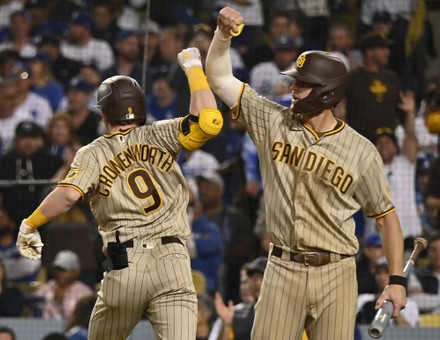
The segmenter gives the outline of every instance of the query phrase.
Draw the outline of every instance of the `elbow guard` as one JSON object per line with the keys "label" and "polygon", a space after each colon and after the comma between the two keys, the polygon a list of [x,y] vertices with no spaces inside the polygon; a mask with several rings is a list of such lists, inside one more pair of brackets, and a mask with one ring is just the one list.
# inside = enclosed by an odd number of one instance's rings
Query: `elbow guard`
{"label": "elbow guard", "polygon": [[219,110],[209,108],[201,110],[199,117],[191,115],[187,115],[180,123],[180,130],[178,138],[183,147],[189,150],[194,150],[199,148],[206,142],[214,136],[219,134],[223,125],[223,118]]}
{"label": "elbow guard", "polygon": [[427,118],[426,124],[428,129],[430,133],[435,134],[440,134],[440,110],[433,112],[428,115]]}

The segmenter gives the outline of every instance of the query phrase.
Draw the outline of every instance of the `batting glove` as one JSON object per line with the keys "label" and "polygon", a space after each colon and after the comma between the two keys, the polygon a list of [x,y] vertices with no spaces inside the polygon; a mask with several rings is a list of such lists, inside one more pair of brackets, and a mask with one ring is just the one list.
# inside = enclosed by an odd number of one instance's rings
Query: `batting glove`
{"label": "batting glove", "polygon": [[25,224],[23,219],[23,222],[21,223],[17,239],[16,245],[21,255],[28,258],[33,259],[41,259],[41,252],[44,245],[41,240],[39,232],[35,229]]}
{"label": "batting glove", "polygon": [[194,47],[190,47],[183,50],[179,53],[178,54],[178,62],[181,67],[184,71],[186,74],[193,66],[198,66],[202,68],[202,65],[200,53],[198,49]]}

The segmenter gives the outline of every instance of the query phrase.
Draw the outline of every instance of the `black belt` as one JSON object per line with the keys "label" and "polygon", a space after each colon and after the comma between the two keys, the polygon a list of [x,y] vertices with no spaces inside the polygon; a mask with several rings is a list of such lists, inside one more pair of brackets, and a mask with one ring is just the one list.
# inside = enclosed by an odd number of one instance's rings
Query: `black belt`
{"label": "black belt", "polygon": [[[177,237],[175,236],[163,236],[162,238],[161,236],[161,241],[162,245],[163,245],[171,243],[178,243],[183,245],[182,241]],[[134,246],[134,244],[133,239],[132,239],[122,243],[126,248],[133,248]]]}
{"label": "black belt", "polygon": [[[322,266],[331,263],[337,262],[342,259],[350,257],[349,255],[343,255],[333,254],[337,256],[333,256],[337,260],[332,259],[331,253],[327,252],[301,252],[289,251],[290,255],[290,261],[303,264],[313,266]],[[274,245],[271,254],[276,257],[281,258],[284,250],[280,247]]]}

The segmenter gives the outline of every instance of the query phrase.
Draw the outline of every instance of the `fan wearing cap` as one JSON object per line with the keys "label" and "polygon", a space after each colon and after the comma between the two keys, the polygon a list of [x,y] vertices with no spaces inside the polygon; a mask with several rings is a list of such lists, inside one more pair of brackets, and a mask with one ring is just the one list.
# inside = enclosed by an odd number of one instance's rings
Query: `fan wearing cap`
{"label": "fan wearing cap", "polygon": [[31,34],[31,19],[28,12],[24,10],[18,10],[11,13],[10,18],[10,33],[9,40],[0,43],[0,50],[8,49],[12,49],[18,52],[21,58],[25,58],[29,57],[33,55],[37,52],[36,46],[33,44]]}
{"label": "fan wearing cap", "polygon": [[274,57],[273,61],[266,61],[258,64],[253,67],[250,72],[250,84],[255,91],[261,95],[271,99],[279,99],[283,97],[283,95],[288,95],[290,105],[290,92],[289,88],[292,83],[291,79],[288,78],[281,74],[281,72],[291,68],[298,55],[298,49],[294,42],[288,35],[277,38],[274,44]]}
{"label": "fan wearing cap", "polygon": [[63,250],[57,253],[52,264],[53,278],[37,289],[36,295],[43,298],[42,317],[46,319],[62,319],[66,320],[71,317],[77,302],[84,297],[94,295],[94,291],[89,286],[78,280],[81,268],[80,264],[80,260],[77,254],[70,250]]}
{"label": "fan wearing cap", "polygon": [[[142,65],[140,61],[140,53],[141,53],[138,34],[136,31],[124,30],[120,30],[115,36],[114,43],[116,59],[114,64],[109,68],[102,72],[103,79],[116,75],[126,75],[136,79],[138,83],[142,83]],[[146,86],[146,92],[150,93],[151,88],[152,72],[148,66],[147,71],[147,76],[148,86]]]}
{"label": "fan wearing cap", "polygon": [[98,130],[100,119],[98,112],[95,110],[90,109],[90,102],[92,99],[94,88],[88,81],[81,77],[75,77],[70,80],[66,93],[65,111],[71,116],[77,139],[81,145],[85,145],[97,138],[99,135]]}
{"label": "fan wearing cap", "polygon": [[114,64],[114,54],[109,42],[92,37],[93,21],[89,13],[85,11],[75,11],[72,14],[69,24],[67,41],[62,41],[60,47],[61,52],[65,57],[85,63],[95,62],[99,70],[102,71],[110,67]]}
{"label": "fan wearing cap", "polygon": [[[411,253],[413,246],[413,242],[415,238],[421,236],[423,231],[421,220],[417,207],[416,196],[416,173],[418,145],[415,133],[415,113],[407,115],[405,126],[405,133],[402,148],[399,148],[398,142],[394,132],[392,129],[385,127],[378,128],[375,132],[374,139],[374,143],[384,163],[384,173],[387,179],[391,197],[393,200],[398,214],[401,220],[401,224],[404,240],[405,238],[405,250]],[[374,221],[366,220],[366,228],[371,230],[375,229]]]}
{"label": "fan wearing cap", "polygon": [[[268,261],[266,257],[260,257],[256,258],[245,266],[248,284],[249,288],[249,292],[252,298],[252,302],[248,303],[239,303],[234,306],[232,301],[230,300],[226,306],[219,292],[215,293],[215,304],[216,310],[222,325],[221,330],[217,339],[222,340],[234,339],[250,339],[251,331],[254,318],[254,307],[259,297],[264,274]],[[210,339],[214,339],[213,335],[208,338]],[[213,333],[217,331],[215,326]]]}
{"label": "fan wearing cap", "polygon": [[361,249],[359,253],[356,258],[356,274],[358,285],[358,293],[361,294],[368,293],[372,293],[376,294],[378,292],[374,277],[374,267],[377,262],[381,259],[383,259],[384,253],[382,246],[382,242],[380,236],[376,231],[364,237],[362,241]]}
{"label": "fan wearing cap", "polygon": [[[43,128],[31,121],[26,120],[19,123],[14,131],[15,135],[11,149],[0,158],[0,178],[4,180],[29,180],[50,179],[59,180],[64,177],[67,172],[62,159],[56,156],[50,154],[44,149],[45,135]],[[33,210],[36,204],[40,202],[44,186],[24,185],[22,186],[1,187],[1,192],[3,199],[3,205],[10,213],[16,225],[19,225],[21,220]]]}
{"label": "fan wearing cap", "polygon": [[14,115],[21,117],[22,120],[27,119],[33,121],[42,127],[46,127],[53,114],[52,108],[48,99],[32,91],[33,83],[33,72],[28,62],[17,62],[12,68],[12,76],[16,79],[17,85],[17,93],[15,101],[16,106]]}
{"label": "fan wearing cap", "polygon": [[393,202],[389,195],[381,157],[374,145],[343,121],[334,116],[335,106],[344,98],[348,78],[347,69],[341,60],[326,52],[314,50],[301,53],[292,68],[282,73],[293,79],[290,108],[278,104],[259,94],[250,86],[242,82],[233,75],[228,51],[234,31],[244,22],[242,14],[226,6],[218,14],[216,31],[207,56],[206,66],[208,81],[212,89],[232,110],[232,118],[244,124],[257,148],[265,198],[267,232],[270,238],[269,259],[259,300],[255,307],[255,317],[251,339],[256,340],[275,339],[280,340],[300,340],[305,329],[309,340],[319,340],[329,334],[335,339],[354,339],[357,293],[355,255],[360,251],[353,216],[360,208],[369,217],[375,219],[390,269],[390,282],[375,303],[378,309],[386,299],[394,304],[393,316],[397,318],[406,301],[405,278],[403,274],[403,237],[398,215]]}
{"label": "fan wearing cap", "polygon": [[373,142],[374,135],[374,131],[378,128],[385,126],[395,129],[399,123],[403,124],[406,118],[406,112],[402,105],[414,98],[414,94],[410,91],[403,91],[401,81],[398,75],[388,67],[390,54],[389,41],[377,33],[369,33],[361,37],[359,44],[359,48],[362,53],[362,66],[361,66],[349,73],[347,87],[344,104],[345,115],[343,117],[349,125],[362,135]]}

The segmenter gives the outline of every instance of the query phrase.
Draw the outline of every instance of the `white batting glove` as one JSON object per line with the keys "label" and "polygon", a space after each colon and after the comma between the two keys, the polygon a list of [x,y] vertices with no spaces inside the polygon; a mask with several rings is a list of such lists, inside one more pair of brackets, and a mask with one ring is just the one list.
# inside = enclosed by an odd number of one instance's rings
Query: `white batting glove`
{"label": "white batting glove", "polygon": [[190,47],[190,48],[183,49],[179,54],[178,52],[178,62],[181,67],[184,71],[186,74],[192,67],[197,66],[202,67],[202,65],[200,53],[198,49],[194,47]]}
{"label": "white batting glove", "polygon": [[17,239],[16,245],[21,255],[28,258],[33,259],[41,259],[41,254],[42,248],[44,245],[41,240],[39,232],[35,229],[25,224],[23,219],[20,227]]}

